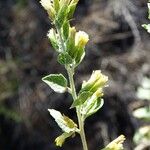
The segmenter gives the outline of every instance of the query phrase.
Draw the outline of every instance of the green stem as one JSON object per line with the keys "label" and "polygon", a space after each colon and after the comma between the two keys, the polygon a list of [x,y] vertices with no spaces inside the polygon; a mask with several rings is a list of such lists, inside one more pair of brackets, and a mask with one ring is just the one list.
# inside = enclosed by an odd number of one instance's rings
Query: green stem
{"label": "green stem", "polygon": [[[79,132],[81,139],[83,147],[83,150],[88,150],[87,143],[85,135],[84,126],[84,120],[82,118],[80,111],[78,107],[76,107],[76,111],[78,119],[79,126],[80,132]],[[65,66],[69,77],[70,86],[71,90],[71,94],[73,98],[73,100],[76,100],[77,99],[76,88],[75,90],[75,85],[73,77],[74,73],[74,68],[69,66]],[[60,29],[56,27],[58,34],[61,45],[63,51],[65,51],[65,47],[63,39],[61,34],[61,30]]]}
{"label": "green stem", "polygon": [[[88,150],[87,143],[85,135],[84,126],[84,120],[83,120],[80,112],[78,106],[76,109],[78,120],[80,132],[80,135],[83,147],[83,150]],[[77,98],[77,96],[75,86],[73,77],[74,73],[74,69],[73,69],[69,67],[67,67],[68,76],[69,76],[70,85],[72,92],[72,96],[75,101]]]}

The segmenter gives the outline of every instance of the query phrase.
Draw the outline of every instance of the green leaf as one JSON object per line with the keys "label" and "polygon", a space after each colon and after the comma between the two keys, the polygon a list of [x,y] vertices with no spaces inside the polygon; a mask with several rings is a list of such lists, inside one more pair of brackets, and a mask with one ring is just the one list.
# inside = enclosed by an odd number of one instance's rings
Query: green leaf
{"label": "green leaf", "polygon": [[69,21],[65,21],[63,25],[63,36],[65,40],[67,40],[69,35],[69,28],[70,24],[69,26]]}
{"label": "green leaf", "polygon": [[72,64],[73,61],[71,57],[68,53],[64,52],[66,53],[63,53],[59,54],[57,59],[59,63],[63,65]]}
{"label": "green leaf", "polygon": [[58,125],[64,132],[68,133],[72,132],[76,132],[78,130],[77,125],[72,121],[74,120],[72,120],[66,116],[61,114],[60,112],[53,109],[48,109],[48,111],[49,111],[51,116],[54,118]]}
{"label": "green leaf", "polygon": [[78,49],[75,60],[76,62],[76,66],[80,64],[83,59],[85,55],[85,51],[84,48],[80,48],[82,49]]}
{"label": "green leaf", "polygon": [[78,96],[78,97],[73,103],[71,107],[72,108],[76,107],[77,106],[82,105],[88,98],[92,96],[93,93],[89,92],[84,92],[82,93]]}
{"label": "green leaf", "polygon": [[103,99],[99,97],[100,98],[96,98],[93,94],[92,97],[87,100],[86,100],[84,104],[79,107],[81,108],[80,110],[81,114],[84,116],[84,120],[85,119],[95,113],[103,106],[104,102],[104,100]]}
{"label": "green leaf", "polygon": [[146,121],[150,121],[150,107],[143,107],[141,108],[140,108],[134,111],[133,113],[134,117],[139,118],[137,119],[142,119]]}
{"label": "green leaf", "polygon": [[56,26],[60,29],[61,28],[63,24],[66,19],[67,12],[68,8],[69,7],[65,4],[66,5],[63,5],[60,9],[56,18]]}
{"label": "green leaf", "polygon": [[104,100],[99,98],[100,99],[96,99],[98,100],[96,101],[92,104],[91,105],[88,110],[85,117],[86,118],[94,114],[103,106],[104,102]]}
{"label": "green leaf", "polygon": [[59,10],[59,6],[60,8],[59,4],[59,0],[53,0],[54,8],[57,13]]}
{"label": "green leaf", "polygon": [[78,2],[76,2],[71,4],[70,4],[68,8],[68,19],[71,19],[73,16]]}
{"label": "green leaf", "polygon": [[57,42],[56,33],[54,29],[51,29],[48,34],[49,35],[47,35],[54,49],[59,52],[59,47]]}
{"label": "green leaf", "polygon": [[60,93],[64,93],[66,91],[67,87],[67,79],[61,74],[51,74],[45,77],[41,79],[46,83],[56,92]]}

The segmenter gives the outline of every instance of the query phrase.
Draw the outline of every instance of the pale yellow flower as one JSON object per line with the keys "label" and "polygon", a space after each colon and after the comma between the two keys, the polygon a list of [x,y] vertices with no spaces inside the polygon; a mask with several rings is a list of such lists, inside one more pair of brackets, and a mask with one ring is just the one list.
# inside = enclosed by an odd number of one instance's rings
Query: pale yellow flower
{"label": "pale yellow flower", "polygon": [[112,142],[108,144],[104,150],[123,150],[123,143],[125,139],[125,136],[124,135],[120,135],[117,139],[113,140]]}
{"label": "pale yellow flower", "polygon": [[94,94],[96,98],[96,99],[103,96],[103,92],[102,88],[99,88]]}
{"label": "pale yellow flower", "polygon": [[57,146],[62,147],[63,144],[65,140],[65,137],[62,135],[60,136],[55,139],[56,145]]}
{"label": "pale yellow flower", "polygon": [[73,136],[74,133],[73,132],[67,133],[64,132],[62,135],[58,136],[55,140],[56,146],[62,147],[63,144],[68,137]]}
{"label": "pale yellow flower", "polygon": [[92,85],[92,86],[96,87],[100,88],[98,87],[103,87],[107,82],[108,81],[108,77],[102,74],[100,70],[96,70],[95,72],[94,70],[89,80],[88,81],[83,83],[83,88],[88,85]]}
{"label": "pale yellow flower", "polygon": [[84,47],[87,43],[89,40],[89,36],[86,32],[82,31],[80,31],[76,33],[75,38],[75,45],[80,47]]}

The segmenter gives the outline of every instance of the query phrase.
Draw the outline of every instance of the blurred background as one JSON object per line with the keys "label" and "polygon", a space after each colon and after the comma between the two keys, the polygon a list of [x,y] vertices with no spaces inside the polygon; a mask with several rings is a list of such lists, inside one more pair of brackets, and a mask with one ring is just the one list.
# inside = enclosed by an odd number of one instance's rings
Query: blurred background
{"label": "blurred background", "polygon": [[[89,148],[89,150],[98,150],[106,145],[120,134],[126,135],[125,150],[150,150],[150,35],[140,26],[144,23],[148,23],[147,17],[148,15],[147,0],[80,0],[72,24],[76,25],[77,29],[86,31],[90,36],[90,41],[87,47],[87,51],[85,59],[78,68],[75,77],[77,90],[79,90],[83,79],[87,79],[91,74],[93,70],[101,69],[103,73],[109,77],[109,86],[105,91],[105,102],[104,107],[93,116],[87,119],[85,127]],[[62,132],[49,114],[47,108],[53,108],[60,111],[77,121],[75,111],[69,108],[72,101],[71,97],[67,94],[59,94],[55,93],[45,84],[41,80],[42,77],[51,73],[63,73],[67,76],[65,70],[56,61],[56,55],[47,38],[46,35],[51,26],[46,13],[39,3],[39,0],[0,0],[0,150],[55,150],[59,149],[66,150],[80,150],[82,149],[78,134],[75,138],[67,140],[62,148],[55,148],[54,139]]]}

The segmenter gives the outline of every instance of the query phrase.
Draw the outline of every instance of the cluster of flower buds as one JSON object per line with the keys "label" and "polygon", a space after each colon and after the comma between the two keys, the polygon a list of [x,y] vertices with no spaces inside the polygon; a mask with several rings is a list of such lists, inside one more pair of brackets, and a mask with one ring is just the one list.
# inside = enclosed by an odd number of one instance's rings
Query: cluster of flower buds
{"label": "cluster of flower buds", "polygon": [[[49,33],[48,34],[48,38],[50,39],[51,43],[54,48],[60,55],[61,57],[62,55],[66,58],[67,57],[71,58],[68,60],[70,60],[69,62],[65,62],[64,64],[68,63],[70,64],[74,64],[76,66],[81,62],[85,55],[85,47],[88,41],[89,41],[89,37],[88,34],[83,31],[76,31],[75,27],[69,27],[69,30],[65,30],[65,34],[68,34],[63,36],[64,47],[63,48],[60,42],[58,33],[53,29],[50,29]],[[66,33],[67,32],[69,33]]]}
{"label": "cluster of flower buds", "polygon": [[72,29],[70,26],[69,31],[69,36],[67,40],[65,46],[66,44],[66,50],[71,57],[74,61],[75,64],[79,64],[81,62],[85,55],[85,46],[89,40],[89,38],[88,34],[83,31],[79,31],[77,32],[75,28],[76,27],[72,27]]}
{"label": "cluster of flower buds", "polygon": [[103,88],[107,85],[108,79],[108,77],[102,74],[100,70],[96,70],[95,72],[94,70],[90,78],[87,82],[85,81],[83,82],[82,87],[80,93],[81,94],[85,92],[88,92],[89,93],[89,97],[87,97],[87,99],[83,105],[82,108],[82,113],[85,117],[85,118],[91,115],[97,111],[102,107],[104,102],[102,98],[103,94]]}
{"label": "cluster of flower buds", "polygon": [[89,80],[83,82],[82,87],[78,95],[78,99],[73,103],[73,107],[76,106],[80,106],[80,110],[83,117],[85,119],[89,116],[93,114],[100,109],[103,105],[103,98],[102,100],[103,92],[103,88],[107,85],[108,79],[108,77],[102,74],[100,70],[96,70],[95,72],[94,70]]}
{"label": "cluster of flower buds", "polygon": [[85,91],[89,91],[93,92],[93,93],[97,91],[97,89],[102,88],[105,86],[108,80],[108,77],[102,74],[100,70],[96,70],[95,72],[94,70],[90,78],[87,82],[85,80],[82,85],[82,89],[81,92]]}
{"label": "cluster of flower buds", "polygon": [[49,17],[54,25],[55,25],[56,29],[50,29],[49,33],[48,34],[48,39],[49,37],[51,43],[54,48],[59,54],[58,58],[58,62],[64,65],[71,64],[75,66],[76,67],[81,62],[85,55],[85,46],[89,40],[89,38],[88,34],[83,31],[81,31],[77,32],[75,28],[76,27],[70,27],[70,23],[69,22],[73,15],[77,4],[79,0],[41,0],[40,2],[45,9],[48,13]]}
{"label": "cluster of flower buds", "polygon": [[63,23],[66,19],[71,19],[74,13],[74,12],[79,0],[41,0],[40,2],[41,4],[47,12],[51,21],[59,27],[61,27]]}
{"label": "cluster of flower buds", "polygon": [[125,140],[125,136],[124,135],[120,135],[117,139],[114,140],[106,146],[107,147],[101,150],[123,150],[124,148],[123,147],[123,143]]}

